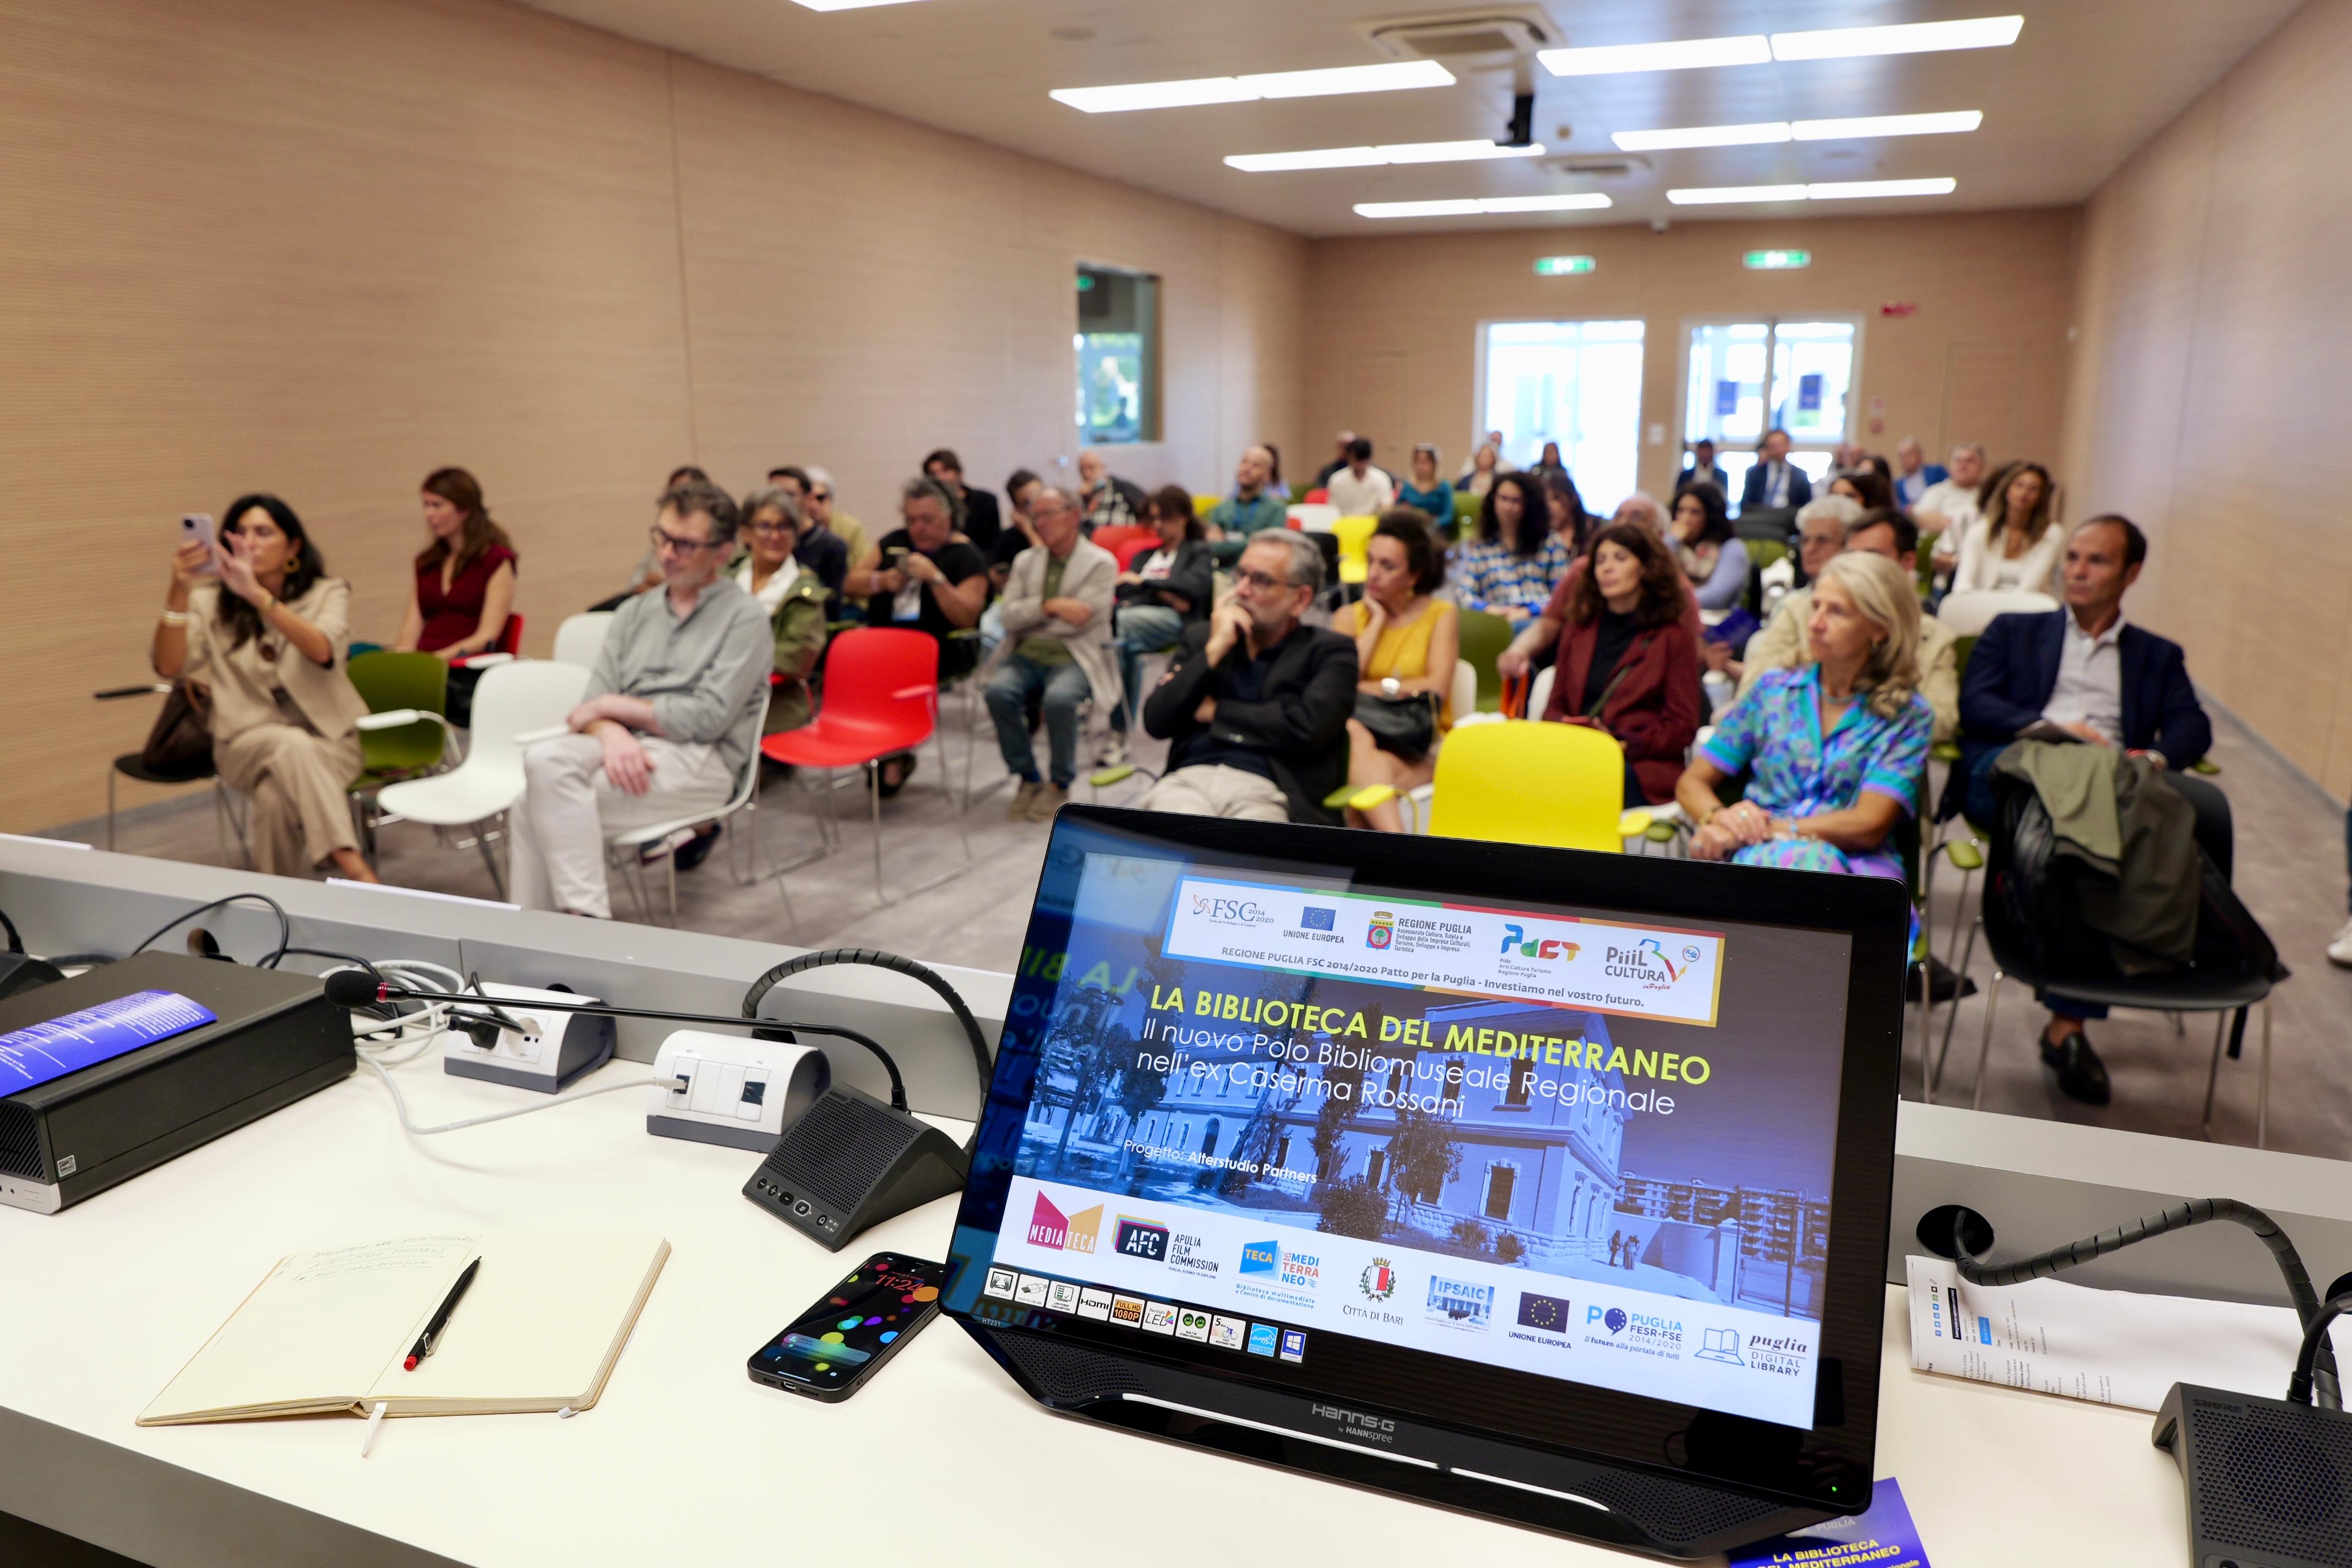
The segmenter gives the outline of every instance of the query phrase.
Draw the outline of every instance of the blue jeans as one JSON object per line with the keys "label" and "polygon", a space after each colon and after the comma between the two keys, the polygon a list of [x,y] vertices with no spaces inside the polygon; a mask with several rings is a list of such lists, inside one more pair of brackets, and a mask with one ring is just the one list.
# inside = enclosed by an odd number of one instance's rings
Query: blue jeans
{"label": "blue jeans", "polygon": [[1112,728],[1122,732],[1127,729],[1128,709],[1140,706],[1139,687],[1141,656],[1175,647],[1185,625],[1179,612],[1164,605],[1129,605],[1118,607],[1115,613],[1116,650],[1126,700],[1111,715]]}
{"label": "blue jeans", "polygon": [[1001,752],[1009,771],[1027,782],[1036,782],[1039,776],[1030,736],[1026,705],[1031,695],[1040,693],[1049,748],[1051,783],[1065,789],[1076,778],[1080,707],[1092,694],[1086,674],[1074,663],[1054,666],[1040,665],[1016,653],[1006,658],[987,678],[982,691],[997,731]]}

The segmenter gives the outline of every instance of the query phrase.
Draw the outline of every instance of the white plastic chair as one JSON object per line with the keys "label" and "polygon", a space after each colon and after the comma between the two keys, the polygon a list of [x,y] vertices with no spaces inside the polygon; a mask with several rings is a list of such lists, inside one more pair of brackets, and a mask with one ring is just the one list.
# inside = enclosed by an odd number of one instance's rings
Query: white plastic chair
{"label": "white plastic chair", "polygon": [[[520,660],[486,670],[474,696],[470,750],[464,762],[447,773],[387,785],[377,797],[383,822],[415,821],[442,829],[479,825],[470,847],[478,848],[501,899],[506,895],[503,874],[490,850],[488,821],[508,810],[524,790],[523,752],[527,740],[562,731],[566,718],[580,700],[590,675],[586,667],[560,661]],[[371,716],[388,722],[403,719],[401,714]]]}
{"label": "white plastic chair", "polygon": [[1333,531],[1341,511],[1335,506],[1320,503],[1308,504],[1301,503],[1286,508],[1286,519],[1290,525],[1303,531],[1329,533]]}
{"label": "white plastic chair", "polygon": [[593,669],[615,613],[607,611],[592,611],[572,615],[559,625],[552,657],[555,661],[577,666],[583,669]]}
{"label": "white plastic chair", "polygon": [[[761,763],[758,737],[763,730],[772,689],[763,685],[759,725],[735,794],[724,805],[662,822],[625,829],[606,838],[607,864],[616,864],[625,870],[641,910],[651,919],[650,900],[644,884],[644,867],[651,858],[660,858],[667,866],[668,913],[672,925],[677,920],[677,870],[674,855],[683,842],[665,842],[711,823],[723,826],[739,814],[755,811]],[[752,846],[749,859],[756,867],[756,846]],[[738,872],[738,882],[748,879]]]}
{"label": "white plastic chair", "polygon": [[2003,614],[2027,614],[2046,613],[2059,608],[2058,600],[2046,594],[2023,590],[1970,590],[1948,595],[1937,611],[1937,619],[1958,637],[1979,637],[1992,618]]}

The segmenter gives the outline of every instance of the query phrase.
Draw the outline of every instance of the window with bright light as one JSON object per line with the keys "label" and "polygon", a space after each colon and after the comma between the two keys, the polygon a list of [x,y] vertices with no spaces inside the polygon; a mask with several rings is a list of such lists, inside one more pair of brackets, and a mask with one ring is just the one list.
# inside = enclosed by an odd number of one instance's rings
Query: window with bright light
{"label": "window with bright light", "polygon": [[1081,446],[1129,444],[1160,440],[1158,279],[1154,276],[1082,265],[1076,274],[1077,328],[1074,340],[1076,365],[1076,419]]}
{"label": "window with bright light", "polygon": [[1637,486],[1644,322],[1636,321],[1501,321],[1485,326],[1479,431],[1500,430],[1507,459],[1521,468],[1536,465],[1548,444],[1558,443],[1561,461],[1575,481],[1588,510],[1605,517]]}
{"label": "window with bright light", "polygon": [[1852,422],[1852,394],[1858,377],[1861,324],[1855,318],[1767,319],[1702,321],[1688,324],[1684,425],[1685,447],[1703,438],[1716,442],[1717,465],[1725,470],[1735,510],[1756,447],[1767,431],[1779,427],[1790,436],[1792,463],[1819,483],[1830,469],[1833,447],[1848,439]]}

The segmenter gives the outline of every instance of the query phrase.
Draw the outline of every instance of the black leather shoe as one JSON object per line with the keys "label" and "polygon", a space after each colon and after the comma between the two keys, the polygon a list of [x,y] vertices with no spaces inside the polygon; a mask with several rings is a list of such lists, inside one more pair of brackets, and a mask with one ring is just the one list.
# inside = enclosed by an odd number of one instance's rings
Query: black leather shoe
{"label": "black leather shoe", "polygon": [[[1952,970],[1939,959],[1930,956],[1927,961],[1928,994],[1932,1005],[1949,1004],[1956,996],[1974,995],[1979,988],[1973,979]],[[1918,997],[1920,965],[1916,963],[1910,969],[1906,994],[1915,1001]]]}
{"label": "black leather shoe", "polygon": [[676,868],[680,872],[690,871],[702,863],[717,842],[721,828],[715,825],[698,833],[694,838],[676,850],[673,855]]}
{"label": "black leather shoe", "polygon": [[2069,1035],[2062,1044],[2053,1045],[2046,1032],[2040,1044],[2043,1063],[2055,1070],[2062,1092],[2082,1103],[2101,1106],[2110,1103],[2111,1087],[2106,1070],[2084,1032],[2077,1031]]}

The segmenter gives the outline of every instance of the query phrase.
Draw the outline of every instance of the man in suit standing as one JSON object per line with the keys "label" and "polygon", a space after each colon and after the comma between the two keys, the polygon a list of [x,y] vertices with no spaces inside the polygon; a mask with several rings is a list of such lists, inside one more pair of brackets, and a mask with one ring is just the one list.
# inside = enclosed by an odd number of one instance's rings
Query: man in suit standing
{"label": "man in suit standing", "polygon": [[1742,512],[1755,509],[1801,508],[1811,500],[1812,492],[1809,475],[1789,460],[1790,439],[1785,431],[1777,428],[1768,432],[1759,448],[1756,462],[1747,470],[1741,501]]}
{"label": "man in suit standing", "polygon": [[[2095,517],[2076,528],[2067,542],[2062,575],[2065,608],[2049,613],[1997,616],[1981,635],[1968,663],[1961,698],[1963,801],[1969,820],[1989,827],[1998,816],[1991,779],[1993,763],[2021,732],[2045,721],[2089,744],[2120,747],[2163,765],[2174,788],[2197,812],[2199,839],[2210,850],[2228,842],[2228,805],[2219,790],[2182,771],[2203,757],[2211,742],[2211,727],[2197,699],[2179,645],[2125,622],[2122,600],[2143,569],[2146,536],[2126,518],[2112,514]],[[2084,1032],[2084,1019],[2105,1016],[2105,1006],[2053,1000],[2041,1049],[2064,1092],[2086,1103],[2105,1104],[2109,1097],[2107,1075]]]}
{"label": "man in suit standing", "polygon": [[1702,438],[1691,447],[1689,464],[1678,477],[1675,494],[1695,483],[1710,483],[1720,492],[1727,495],[1729,490],[1727,475],[1716,460],[1716,447],[1711,439]]}

